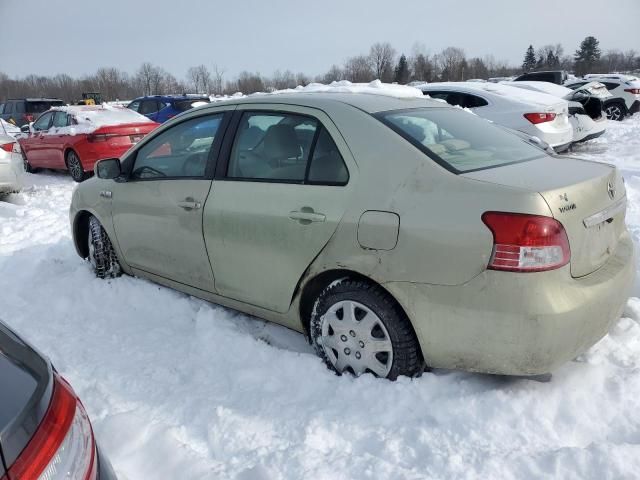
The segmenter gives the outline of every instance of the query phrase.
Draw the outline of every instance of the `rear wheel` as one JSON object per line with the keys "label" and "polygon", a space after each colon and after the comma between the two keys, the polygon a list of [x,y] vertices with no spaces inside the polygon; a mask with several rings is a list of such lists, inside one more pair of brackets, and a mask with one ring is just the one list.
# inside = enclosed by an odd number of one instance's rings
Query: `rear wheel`
{"label": "rear wheel", "polygon": [[620,103],[611,103],[605,107],[605,112],[608,119],[616,121],[622,121],[626,114],[626,108]]}
{"label": "rear wheel", "polygon": [[24,151],[21,151],[23,162],[24,171],[28,173],[35,173],[39,170],[37,169],[32,167],[28,160],[26,155]]}
{"label": "rear wheel", "polygon": [[89,220],[88,244],[89,260],[97,277],[102,279],[109,278],[114,278],[121,275],[121,268],[111,241],[106,232],[96,217],[91,216]]}
{"label": "rear wheel", "polygon": [[331,369],[340,374],[348,372],[357,376],[364,373],[372,373],[379,377],[394,380],[400,375],[416,376],[422,373],[424,366],[420,348],[415,334],[406,316],[387,292],[375,285],[362,281],[346,280],[326,288],[319,296],[314,305],[310,326],[311,339],[317,353]]}
{"label": "rear wheel", "polygon": [[71,176],[75,181],[79,183],[83,181],[88,178],[89,174],[85,173],[83,168],[79,157],[75,151],[71,150],[66,154],[66,164]]}

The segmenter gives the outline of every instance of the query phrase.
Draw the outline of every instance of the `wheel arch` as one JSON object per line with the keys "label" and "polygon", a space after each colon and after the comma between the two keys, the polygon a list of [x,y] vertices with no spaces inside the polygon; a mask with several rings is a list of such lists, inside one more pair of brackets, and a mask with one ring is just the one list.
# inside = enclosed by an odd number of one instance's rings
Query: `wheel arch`
{"label": "wheel arch", "polygon": [[346,279],[366,282],[376,286],[386,292],[396,305],[408,321],[415,333],[416,333],[411,320],[403,306],[387,288],[383,285],[370,277],[351,269],[345,268],[335,268],[320,272],[305,280],[300,289],[298,311],[305,335],[310,339],[310,323],[313,307],[315,300],[322,291],[334,282],[339,280]]}
{"label": "wheel arch", "polygon": [[77,252],[81,258],[88,258],[89,254],[88,236],[89,230],[89,220],[91,216],[95,216],[95,214],[87,210],[81,210],[76,213],[73,221],[72,230],[74,244]]}

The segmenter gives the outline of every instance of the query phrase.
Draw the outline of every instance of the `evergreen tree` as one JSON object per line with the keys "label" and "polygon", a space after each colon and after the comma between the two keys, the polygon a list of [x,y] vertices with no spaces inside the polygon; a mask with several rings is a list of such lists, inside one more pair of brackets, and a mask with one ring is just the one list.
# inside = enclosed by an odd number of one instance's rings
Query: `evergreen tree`
{"label": "evergreen tree", "polygon": [[556,69],[559,65],[559,61],[558,57],[554,55],[553,51],[549,51],[547,55],[546,62],[547,67],[551,69]]}
{"label": "evergreen tree", "polygon": [[532,45],[530,45],[527,50],[525,55],[523,65],[522,63],[522,68],[524,72],[528,72],[536,68],[536,58],[535,51]]}
{"label": "evergreen tree", "polygon": [[394,81],[400,84],[404,84],[408,83],[410,73],[406,56],[402,54],[399,59],[398,63],[395,68],[394,73]]}
{"label": "evergreen tree", "polygon": [[581,75],[588,73],[594,68],[600,59],[601,53],[599,46],[599,42],[594,36],[588,36],[581,42],[580,47],[574,54],[576,74]]}

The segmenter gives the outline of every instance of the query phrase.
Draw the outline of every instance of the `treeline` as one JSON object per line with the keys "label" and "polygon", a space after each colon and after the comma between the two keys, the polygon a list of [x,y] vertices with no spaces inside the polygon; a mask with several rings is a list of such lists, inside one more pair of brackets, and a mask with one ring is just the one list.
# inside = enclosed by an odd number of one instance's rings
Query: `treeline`
{"label": "treeline", "polygon": [[565,55],[562,45],[547,45],[536,48],[532,45],[526,50],[522,66],[513,66],[504,61],[497,61],[491,56],[468,58],[462,48],[448,47],[432,55],[425,47],[416,45],[410,54],[399,52],[388,42],[378,42],[371,46],[368,53],[347,58],[341,65],[335,64],[325,73],[314,77],[290,71],[276,71],[270,76],[264,76],[257,72],[244,71],[234,78],[225,78],[225,71],[216,65],[210,68],[203,64],[189,68],[184,77],[179,79],[164,68],[145,62],[133,75],[114,67],[100,68],[92,75],[76,78],[63,74],[52,76],[29,75],[22,78],[13,78],[0,71],[0,99],[30,97],[56,97],[71,103],[80,99],[83,92],[100,92],[104,100],[128,100],[142,95],[184,93],[204,93],[218,95],[278,90],[307,84],[313,81],[324,83],[341,80],[356,82],[368,82],[375,79],[403,84],[415,81],[459,81],[476,78],[504,77],[528,71],[550,69],[564,69],[580,75],[590,72],[632,71],[640,68],[640,58],[633,49],[628,51],[609,50],[602,54],[597,39],[587,36],[573,55]]}

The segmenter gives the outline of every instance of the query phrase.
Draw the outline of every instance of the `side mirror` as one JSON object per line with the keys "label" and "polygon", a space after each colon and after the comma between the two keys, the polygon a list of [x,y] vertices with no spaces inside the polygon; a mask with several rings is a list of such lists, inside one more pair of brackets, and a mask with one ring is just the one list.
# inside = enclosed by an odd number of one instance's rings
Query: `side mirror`
{"label": "side mirror", "polygon": [[96,163],[94,168],[94,172],[97,177],[101,179],[114,179],[121,175],[121,166],[119,158],[110,158],[101,160]]}
{"label": "side mirror", "polygon": [[20,128],[20,129],[22,133],[29,134],[31,131],[31,127],[32,123],[28,124],[26,124],[21,127]]}

